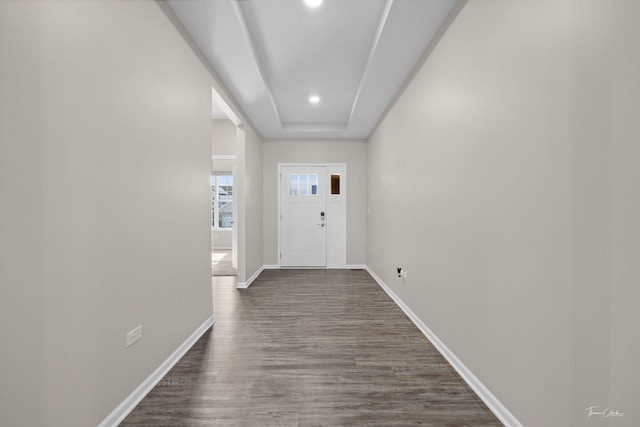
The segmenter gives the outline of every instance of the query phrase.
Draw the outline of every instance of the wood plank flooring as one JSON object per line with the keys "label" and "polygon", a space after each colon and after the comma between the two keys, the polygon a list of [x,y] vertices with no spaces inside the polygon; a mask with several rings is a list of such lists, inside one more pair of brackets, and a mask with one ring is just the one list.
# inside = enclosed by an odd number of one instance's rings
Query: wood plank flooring
{"label": "wood plank flooring", "polygon": [[413,324],[365,271],[333,270],[265,270],[248,290],[235,290],[233,278],[214,278],[214,306],[216,323],[123,422],[120,426],[400,426],[415,425],[438,426],[498,426],[502,425]]}

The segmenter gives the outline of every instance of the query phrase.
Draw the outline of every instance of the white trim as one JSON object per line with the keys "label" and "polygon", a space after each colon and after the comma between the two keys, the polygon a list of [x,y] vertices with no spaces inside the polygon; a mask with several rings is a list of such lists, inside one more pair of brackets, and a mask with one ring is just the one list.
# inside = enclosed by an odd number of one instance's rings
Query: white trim
{"label": "white trim", "polygon": [[261,266],[247,281],[243,282],[237,282],[236,287],[236,289],[247,289],[257,278],[262,272],[265,268],[264,266]]}
{"label": "white trim", "polygon": [[117,427],[126,417],[186,353],[200,338],[205,332],[216,323],[213,314],[193,332],[173,353],[118,406],[100,423],[98,427]]}
{"label": "white trim", "polygon": [[265,67],[264,62],[264,56],[259,54],[259,50],[257,49],[251,33],[246,23],[245,17],[239,4],[239,0],[230,1],[235,11],[241,28],[248,43],[255,63],[262,80],[274,113],[282,128],[282,122],[280,114],[272,92],[271,86],[272,80]]}
{"label": "white trim", "polygon": [[348,122],[323,122],[325,123],[318,122],[314,123],[292,122],[281,122],[282,130],[289,131],[306,131],[311,132],[334,131],[344,131],[348,130]]}
{"label": "white trim", "polygon": [[356,94],[353,101],[347,125],[351,124],[352,119],[369,72],[371,68],[371,64],[376,52],[389,15],[393,4],[393,0],[386,0],[385,6],[382,13],[376,32],[368,57],[367,62],[360,80]]}
{"label": "white trim", "polygon": [[232,250],[232,247],[212,247],[212,251],[215,250]]}
{"label": "white trim", "polygon": [[281,167],[338,167],[348,165],[345,162],[341,163],[316,163],[296,162],[278,162],[278,169]]}
{"label": "white trim", "polygon": [[372,277],[402,310],[442,355],[499,420],[507,427],[523,427],[522,423],[494,396],[463,363],[422,321],[381,279],[369,266],[366,266],[366,270]]}
{"label": "white trim", "polygon": [[[360,270],[358,269],[366,270],[368,265],[362,264],[346,264],[348,265],[337,267],[307,267],[307,269],[353,269]],[[306,269],[303,267],[282,267],[276,264],[269,264],[267,265],[263,265],[262,268],[264,270],[290,269]]]}
{"label": "white trim", "polygon": [[237,160],[237,155],[213,155],[211,156],[212,160]]}
{"label": "white trim", "polygon": [[[212,87],[212,104],[215,103],[223,112],[233,123],[236,127],[240,127],[244,124],[240,118],[233,110],[218,91],[216,88]],[[179,18],[176,18],[179,22]]]}

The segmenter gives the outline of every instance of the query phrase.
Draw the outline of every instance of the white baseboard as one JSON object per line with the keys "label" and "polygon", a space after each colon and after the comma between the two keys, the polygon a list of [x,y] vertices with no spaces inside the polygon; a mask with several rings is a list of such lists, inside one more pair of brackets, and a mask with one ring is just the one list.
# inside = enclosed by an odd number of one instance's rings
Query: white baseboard
{"label": "white baseboard", "polygon": [[366,266],[366,270],[372,277],[402,310],[442,355],[499,420],[507,427],[523,427],[522,423],[488,390],[462,362],[420,319],[382,280],[369,266]]}
{"label": "white baseboard", "polygon": [[264,270],[271,269],[360,269],[365,270],[367,266],[364,264],[348,264],[346,265],[337,266],[317,267],[282,267],[278,265],[264,265],[263,268]]}
{"label": "white baseboard", "polygon": [[213,326],[215,322],[213,314],[203,323],[144,381],[117,407],[100,423],[98,427],[117,427],[126,417],[172,368],[209,328]]}
{"label": "white baseboard", "polygon": [[346,269],[357,270],[366,270],[367,268],[368,267],[364,264],[350,264],[345,267]]}
{"label": "white baseboard", "polygon": [[[337,269],[357,270],[367,270],[367,264],[348,264],[341,267],[306,267],[304,268],[311,269],[325,268],[329,270]],[[266,264],[262,266],[262,270],[280,270],[281,267],[277,264]],[[291,267],[286,267],[289,268]]]}
{"label": "white baseboard", "polygon": [[265,268],[264,266],[261,266],[249,279],[244,282],[237,282],[236,287],[236,289],[247,289],[257,278],[262,272]]}

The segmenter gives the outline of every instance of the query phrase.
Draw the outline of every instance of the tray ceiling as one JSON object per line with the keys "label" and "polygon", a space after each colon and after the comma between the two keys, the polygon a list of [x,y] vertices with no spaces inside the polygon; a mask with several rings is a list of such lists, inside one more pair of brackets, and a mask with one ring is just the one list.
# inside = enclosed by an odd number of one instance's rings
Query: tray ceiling
{"label": "tray ceiling", "polygon": [[[236,100],[264,138],[367,138],[455,5],[456,0],[325,0],[317,8],[308,7],[303,0],[170,0],[169,4]],[[309,102],[310,96],[318,96],[319,102]]]}

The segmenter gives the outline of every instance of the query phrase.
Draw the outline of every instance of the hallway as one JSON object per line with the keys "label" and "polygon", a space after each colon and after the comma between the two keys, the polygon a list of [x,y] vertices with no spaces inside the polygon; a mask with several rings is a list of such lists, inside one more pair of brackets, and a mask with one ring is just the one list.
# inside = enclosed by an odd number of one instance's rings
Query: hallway
{"label": "hallway", "polygon": [[216,323],[126,419],[121,426],[208,426],[267,425],[294,426],[325,425],[395,426],[420,424],[438,426],[500,426],[498,421],[411,322],[366,272],[342,270],[265,270],[249,289],[239,291],[234,288],[236,278],[215,276],[213,289]]}
{"label": "hallway", "polygon": [[232,256],[232,252],[230,249],[218,250],[214,249],[212,252],[212,276],[237,276],[237,269],[233,268]]}

